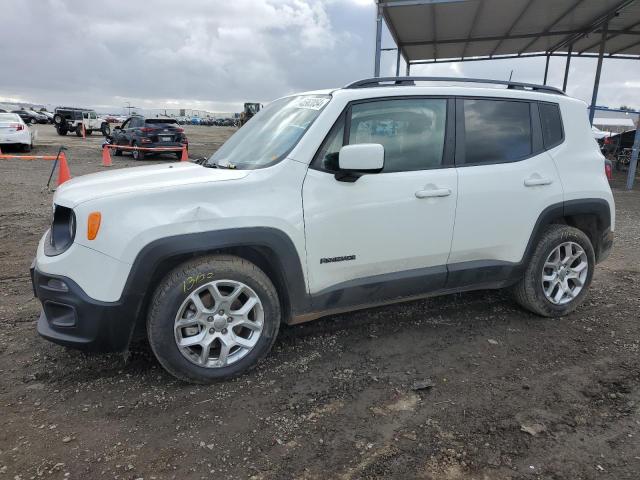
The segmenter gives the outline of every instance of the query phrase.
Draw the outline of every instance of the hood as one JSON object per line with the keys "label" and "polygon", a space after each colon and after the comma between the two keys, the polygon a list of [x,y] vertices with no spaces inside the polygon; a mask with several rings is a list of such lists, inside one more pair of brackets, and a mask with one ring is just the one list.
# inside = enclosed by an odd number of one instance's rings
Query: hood
{"label": "hood", "polygon": [[152,190],[168,189],[190,185],[222,181],[238,180],[247,176],[250,170],[239,170],[208,168],[189,162],[181,162],[168,164],[118,169],[113,171],[91,174],[79,177],[66,182],[57,189],[53,201],[57,204],[72,208],[84,202],[115,195]]}

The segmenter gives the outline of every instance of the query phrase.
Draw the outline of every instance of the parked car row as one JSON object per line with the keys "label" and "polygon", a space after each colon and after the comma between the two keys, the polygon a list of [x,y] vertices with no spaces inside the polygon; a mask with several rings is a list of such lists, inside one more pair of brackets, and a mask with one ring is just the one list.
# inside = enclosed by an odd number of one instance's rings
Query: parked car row
{"label": "parked car row", "polygon": [[177,117],[176,120],[179,125],[192,125],[215,126],[237,126],[238,124],[237,120],[233,118],[203,118],[193,116],[195,117]]}

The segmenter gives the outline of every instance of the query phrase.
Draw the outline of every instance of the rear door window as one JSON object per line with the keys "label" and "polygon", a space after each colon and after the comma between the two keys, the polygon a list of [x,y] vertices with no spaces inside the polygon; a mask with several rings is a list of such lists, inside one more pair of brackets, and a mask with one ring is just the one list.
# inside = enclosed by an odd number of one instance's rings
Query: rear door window
{"label": "rear door window", "polygon": [[531,115],[529,102],[486,99],[464,99],[463,103],[464,113],[464,148],[465,156],[464,163],[473,165],[482,164],[502,163],[520,160],[530,155],[532,151]]}
{"label": "rear door window", "polygon": [[562,121],[559,107],[557,104],[547,103],[539,103],[538,106],[541,123],[544,147],[547,149],[553,148],[563,142],[564,136]]}

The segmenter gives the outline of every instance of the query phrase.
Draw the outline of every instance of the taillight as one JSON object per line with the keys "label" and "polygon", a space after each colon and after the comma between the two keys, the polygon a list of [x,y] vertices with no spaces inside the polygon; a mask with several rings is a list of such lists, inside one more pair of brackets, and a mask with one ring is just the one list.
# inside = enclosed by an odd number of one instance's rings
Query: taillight
{"label": "taillight", "polygon": [[185,132],[184,131],[184,129],[182,128],[175,128],[175,131],[181,133]]}
{"label": "taillight", "polygon": [[16,131],[20,131],[24,129],[25,127],[24,125],[20,124],[14,124],[10,125],[10,128],[14,128]]}
{"label": "taillight", "polygon": [[139,130],[144,133],[149,133],[155,131],[156,129],[148,127],[144,127]]}
{"label": "taillight", "polygon": [[609,162],[605,162],[605,173],[608,180],[611,180],[612,178],[612,167],[610,163]]}
{"label": "taillight", "polygon": [[611,137],[605,137],[604,142],[604,144],[611,144]]}

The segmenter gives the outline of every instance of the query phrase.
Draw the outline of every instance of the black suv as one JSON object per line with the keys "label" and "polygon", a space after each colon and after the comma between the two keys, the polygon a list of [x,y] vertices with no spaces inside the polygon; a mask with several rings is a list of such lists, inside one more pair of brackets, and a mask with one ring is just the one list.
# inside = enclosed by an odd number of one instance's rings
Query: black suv
{"label": "black suv", "polygon": [[[184,129],[180,127],[175,119],[171,118],[147,118],[137,115],[129,118],[123,123],[121,127],[115,127],[111,136],[111,144],[118,145],[135,146],[149,148],[170,148],[175,147],[175,152],[168,151],[165,153],[173,153],[180,159],[183,145],[188,147],[188,140],[184,133]],[[133,150],[132,155],[135,160],[142,160],[145,156],[145,152],[141,150]],[[122,150],[114,149],[114,155],[122,155]],[[154,153],[152,152],[146,152],[148,154]]]}

